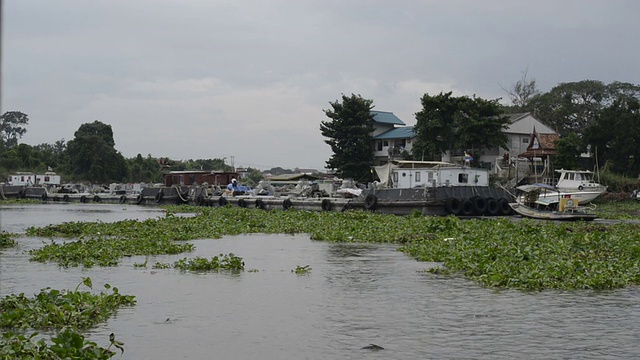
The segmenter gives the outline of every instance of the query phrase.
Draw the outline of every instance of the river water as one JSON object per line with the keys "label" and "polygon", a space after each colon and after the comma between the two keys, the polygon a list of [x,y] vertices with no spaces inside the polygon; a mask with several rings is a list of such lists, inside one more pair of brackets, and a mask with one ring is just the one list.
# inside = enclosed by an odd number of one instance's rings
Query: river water
{"label": "river water", "polygon": [[[72,289],[85,277],[91,277],[96,292],[106,283],[118,287],[121,293],[136,295],[137,306],[120,309],[113,318],[88,332],[90,339],[103,346],[108,346],[108,335],[113,332],[118,340],[125,342],[125,353],[113,359],[497,359],[596,359],[637,358],[640,354],[640,291],[636,288],[602,292],[584,291],[546,291],[540,292],[498,291],[484,288],[464,279],[434,275],[424,271],[435,264],[417,262],[386,244],[339,244],[311,241],[307,235],[246,235],[193,241],[197,249],[191,254],[150,257],[148,263],[162,262],[169,263],[186,256],[210,257],[231,252],[245,259],[246,270],[238,274],[214,273],[186,273],[171,269],[159,270],[134,268],[133,263],[144,263],[144,257],[124,258],[120,266],[108,268],[60,268],[54,264],[31,263],[25,251],[42,246],[43,238],[19,238],[19,247],[0,252],[0,296],[23,292],[29,296],[46,287]],[[67,221],[114,221],[124,219],[142,219],[163,216],[161,211],[149,207],[93,204],[0,205],[1,230],[22,233],[27,226],[40,226]],[[307,264],[313,269],[307,275],[297,275],[291,270]],[[382,346],[385,350],[375,351],[361,348],[370,344]]]}

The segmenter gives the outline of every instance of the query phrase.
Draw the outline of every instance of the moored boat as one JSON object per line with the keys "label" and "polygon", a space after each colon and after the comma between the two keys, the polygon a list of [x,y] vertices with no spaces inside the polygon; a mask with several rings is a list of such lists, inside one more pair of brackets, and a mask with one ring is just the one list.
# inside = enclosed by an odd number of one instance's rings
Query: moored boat
{"label": "moored boat", "polygon": [[[534,184],[525,186],[519,188],[520,190],[525,191],[524,195],[518,196],[516,202],[508,203],[514,212],[524,217],[545,220],[550,220],[573,221],[579,220],[588,221],[594,220],[597,216],[595,213],[595,205],[587,206],[581,205],[580,201],[571,194],[563,193],[555,191],[553,187],[543,184]],[[546,196],[539,196],[544,193]]]}

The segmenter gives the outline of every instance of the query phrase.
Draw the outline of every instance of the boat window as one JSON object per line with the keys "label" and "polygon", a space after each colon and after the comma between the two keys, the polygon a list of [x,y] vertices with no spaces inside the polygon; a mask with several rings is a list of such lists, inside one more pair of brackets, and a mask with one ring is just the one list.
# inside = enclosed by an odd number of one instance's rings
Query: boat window
{"label": "boat window", "polygon": [[570,173],[568,174],[568,178],[569,180],[573,180],[575,179],[574,175],[576,174]]}
{"label": "boat window", "polygon": [[420,173],[418,170],[415,174],[415,181],[418,182],[420,181]]}
{"label": "boat window", "polygon": [[468,183],[468,174],[462,173],[458,175],[458,183]]}
{"label": "boat window", "polygon": [[393,174],[393,181],[394,183],[398,183],[398,174],[399,173],[395,172]]}
{"label": "boat window", "polygon": [[433,180],[433,172],[429,172],[427,173],[428,179],[429,181]]}

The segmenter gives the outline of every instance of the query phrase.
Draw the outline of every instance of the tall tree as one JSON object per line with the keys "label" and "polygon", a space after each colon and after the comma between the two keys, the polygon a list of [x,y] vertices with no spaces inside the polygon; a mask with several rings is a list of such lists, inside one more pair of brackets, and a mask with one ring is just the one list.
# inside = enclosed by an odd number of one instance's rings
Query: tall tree
{"label": "tall tree", "polygon": [[10,148],[15,146],[18,144],[18,140],[26,133],[26,126],[29,120],[27,115],[18,111],[10,111],[4,113],[0,118],[0,148]]}
{"label": "tall tree", "polygon": [[613,172],[636,177],[640,171],[640,131],[640,101],[634,98],[625,98],[621,97],[602,111],[590,125],[585,129],[585,140],[596,154],[599,162],[610,164]]}
{"label": "tall tree", "polygon": [[502,88],[507,94],[511,101],[511,105],[508,110],[512,113],[522,112],[526,110],[531,100],[540,93],[537,87],[535,79],[527,79],[528,72],[528,68],[523,71],[521,79],[511,86],[511,88],[507,89],[503,87]]}
{"label": "tall tree", "polygon": [[554,163],[556,169],[577,169],[580,155],[586,150],[582,139],[575,133],[571,133],[555,141],[557,155],[555,156]]}
{"label": "tall tree", "polygon": [[320,129],[323,136],[327,138],[325,142],[331,147],[333,154],[327,162],[327,168],[335,170],[344,178],[352,178],[359,182],[370,177],[370,171],[374,161],[373,143],[372,136],[374,130],[373,117],[371,113],[373,101],[354,94],[348,97],[343,94],[342,101],[330,102],[331,108],[323,111],[331,120],[321,122]]}
{"label": "tall tree", "polygon": [[507,138],[503,131],[509,124],[509,118],[504,116],[502,107],[497,100],[488,100],[476,97],[470,98],[466,96],[458,97],[452,97],[452,92],[431,96],[426,94],[421,98],[422,110],[416,114],[417,123],[414,129],[417,135],[412,150],[414,158],[436,160],[448,150],[476,150],[499,147],[507,149]]}
{"label": "tall tree", "polygon": [[81,125],[79,129],[74,133],[74,139],[68,142],[67,147],[72,171],[78,178],[95,182],[121,181],[127,176],[127,169],[125,159],[115,148],[115,143],[111,126],[95,120],[93,123],[88,123]]}

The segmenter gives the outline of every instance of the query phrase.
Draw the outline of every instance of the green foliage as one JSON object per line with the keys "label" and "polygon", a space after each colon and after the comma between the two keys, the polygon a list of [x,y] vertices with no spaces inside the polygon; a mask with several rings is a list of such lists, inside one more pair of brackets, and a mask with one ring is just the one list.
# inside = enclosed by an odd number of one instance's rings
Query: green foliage
{"label": "green foliage", "polygon": [[331,120],[321,122],[320,127],[322,135],[326,138],[325,142],[331,147],[333,154],[326,163],[328,169],[335,169],[342,177],[355,179],[357,182],[370,177],[370,170],[374,160],[374,155],[372,149],[372,134],[374,130],[373,119],[371,112],[373,101],[353,94],[349,97],[342,95],[342,104],[337,100],[330,104],[332,109],[323,111]]}
{"label": "green foliage", "polygon": [[28,115],[18,111],[9,111],[0,116],[0,149],[11,148],[18,145],[18,141],[26,132],[26,126],[29,121]]}
{"label": "green foliage", "polygon": [[576,133],[570,133],[555,142],[556,149],[557,153],[554,164],[557,169],[574,169],[578,168],[578,163],[580,155],[585,151],[585,147],[582,141]]}
{"label": "green foliage", "polygon": [[640,142],[640,102],[637,98],[626,99],[622,98],[614,101],[612,105],[602,110],[585,130],[585,139],[595,151],[600,162],[608,162],[612,171],[619,174],[630,176],[637,176],[640,172],[640,147],[636,144]]}
{"label": "green foliage", "polygon": [[93,123],[88,123],[81,125],[74,135],[74,139],[69,141],[67,145],[71,168],[71,172],[82,179],[97,182],[123,181],[127,175],[127,168],[124,157],[114,149],[115,143],[111,126],[95,120]]}
{"label": "green foliage", "polygon": [[414,159],[439,159],[442,154],[449,150],[469,150],[500,147],[507,149],[507,137],[502,131],[509,125],[509,118],[504,116],[502,107],[497,100],[487,100],[475,97],[451,97],[452,92],[431,96],[426,94],[421,98],[422,110],[416,114],[417,123],[414,129],[417,135],[412,151]]}
{"label": "green foliage", "polygon": [[184,258],[177,261],[172,266],[177,269],[193,271],[204,271],[235,270],[244,270],[244,263],[242,258],[238,257],[231,253],[227,255],[221,254],[210,259],[200,257],[190,258]]}
{"label": "green foliage", "polygon": [[290,271],[298,275],[305,275],[310,273],[312,269],[309,265],[301,266],[299,265],[295,267],[297,268]]}
{"label": "green foliage", "polygon": [[[106,320],[121,306],[131,306],[135,304],[135,296],[119,294],[117,287],[112,288],[109,284],[105,284],[106,291],[99,294],[94,294],[84,291],[57,290],[49,288],[43,289],[32,298],[28,298],[22,293],[18,295],[9,295],[0,300],[0,328],[7,329],[60,329],[67,327],[83,329],[91,327]],[[89,278],[85,278],[81,284],[91,287],[91,282]]]}
{"label": "green foliage", "polygon": [[[34,332],[27,336],[21,333],[17,334],[11,331],[2,333],[0,337],[0,360],[29,359],[48,360],[71,359],[96,360],[106,360],[112,358],[116,353],[110,350],[111,345],[107,348],[102,348],[94,342],[88,340],[80,333],[76,330],[66,328],[54,336],[52,336],[48,344],[44,338],[36,339],[38,333]],[[123,343],[117,341],[117,344],[112,344],[124,352],[122,347]]]}
{"label": "green foliage", "polygon": [[16,243],[14,239],[13,240],[13,235],[4,231],[0,231],[0,249],[4,248],[5,247],[10,247],[15,245]]}

